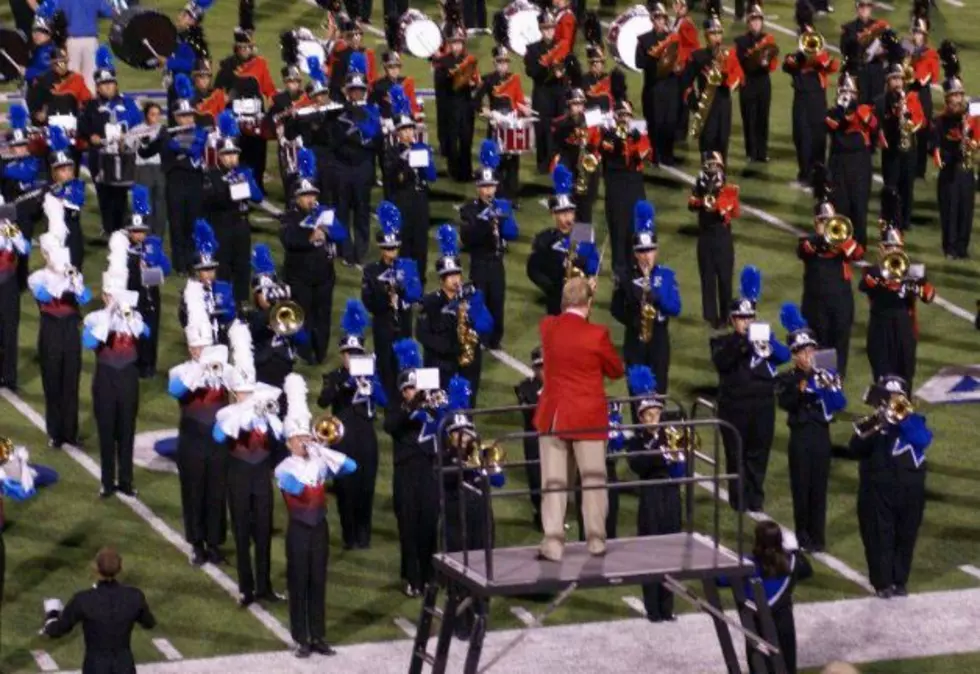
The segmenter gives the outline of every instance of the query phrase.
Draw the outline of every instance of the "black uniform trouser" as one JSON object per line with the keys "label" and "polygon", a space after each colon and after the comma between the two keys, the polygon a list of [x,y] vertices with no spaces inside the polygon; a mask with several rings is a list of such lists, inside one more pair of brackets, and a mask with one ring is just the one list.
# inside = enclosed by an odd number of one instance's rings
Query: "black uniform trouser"
{"label": "black uniform trouser", "polygon": [[651,339],[646,343],[641,341],[638,334],[631,327],[624,330],[623,358],[627,367],[635,365],[647,365],[656,377],[657,385],[657,393],[663,394],[667,393],[670,356],[670,345],[669,334],[665,323],[661,323],[654,321]]}
{"label": "black uniform trouser", "polygon": [[866,349],[874,381],[885,375],[898,375],[906,380],[911,390],[916,367],[916,358],[917,344],[912,317],[904,309],[896,309],[885,312],[872,312],[869,317],[866,344]]}
{"label": "black uniform trouser", "polygon": [[252,169],[255,180],[259,187],[264,192],[264,175],[266,170],[267,160],[267,140],[260,135],[241,134],[239,138],[239,146],[241,151],[240,160],[241,164]]}
{"label": "black uniform trouser", "polygon": [[497,194],[501,198],[510,200],[516,203],[519,198],[520,188],[519,184],[520,154],[501,154],[500,163],[498,169],[498,175],[499,185]]}
{"label": "black uniform trouser", "polygon": [[814,165],[825,162],[827,142],[826,135],[826,92],[821,88],[817,91],[794,91],[792,110],[792,135],[797,157],[798,167],[797,180],[808,184],[811,181]]}
{"label": "black uniform trouser", "polygon": [[894,188],[900,197],[899,212],[899,226],[902,231],[908,230],[911,226],[911,217],[914,199],[915,162],[916,160],[915,147],[907,151],[883,149],[881,155],[882,180],[885,186]]}
{"label": "black uniform trouser", "polygon": [[[341,165],[337,162],[326,148],[320,147],[313,147],[314,152],[317,159],[319,198],[319,203],[325,206],[335,207],[339,204],[340,180],[342,172]],[[295,189],[296,178],[292,182]]]}
{"label": "black uniform trouser", "polygon": [[399,209],[402,216],[401,245],[399,253],[402,257],[410,258],[416,261],[420,278],[424,287],[426,279],[429,238],[430,214],[429,194],[427,190],[417,190],[413,188],[401,190],[392,195],[392,200]]}
{"label": "black uniform trouser", "polygon": [[289,602],[290,630],[296,644],[307,644],[325,640],[325,599],[329,553],[329,526],[325,517],[312,526],[294,519],[289,520],[286,535],[287,580]]}
{"label": "black uniform trouser", "polygon": [[332,270],[328,273],[324,270],[323,281],[315,284],[310,284],[306,282],[290,282],[291,296],[303,308],[306,318],[305,325],[309,333],[310,341],[309,348],[312,352],[312,359],[317,363],[322,363],[328,353],[331,330],[331,316],[334,285],[335,280]]}
{"label": "black uniform trouser", "polygon": [[712,324],[717,324],[726,320],[732,297],[732,282],[734,266],[734,246],[730,229],[720,229],[710,232],[701,232],[697,242],[697,257],[701,284],[702,314],[705,321]]}
{"label": "black uniform trouser", "polygon": [[[372,8],[372,0],[344,0],[345,7],[349,16],[355,19],[366,20],[370,20]],[[386,1],[386,8],[388,3]]]}
{"label": "black uniform trouser", "polygon": [[[536,154],[537,170],[539,174],[550,174],[550,164],[557,150],[552,127],[554,119],[563,113],[563,95],[561,86],[540,85],[535,83],[532,92],[532,108],[539,114],[535,126]],[[573,166],[568,166],[568,170],[574,170]]]}
{"label": "black uniform trouser", "polygon": [[186,540],[196,547],[205,545],[216,550],[224,539],[226,530],[227,462],[227,448],[215,442],[211,436],[211,427],[190,419],[182,419],[178,437],[177,459],[181,488],[181,496]]}
{"label": "black uniform trouser", "polygon": [[742,120],[745,149],[747,159],[763,161],[768,157],[768,145],[771,99],[771,82],[768,72],[763,75],[750,76],[745,85],[739,92],[739,101]]}
{"label": "black uniform trouser", "polygon": [[646,120],[649,138],[653,144],[657,161],[662,164],[671,165],[675,162],[674,147],[677,131],[679,109],[676,102],[680,94],[679,81],[676,76],[670,75],[643,89],[642,97],[643,113]]}
{"label": "black uniform trouser", "polygon": [[804,291],[800,311],[816,334],[817,341],[822,347],[835,349],[837,354],[837,370],[842,377],[846,377],[849,352],[849,346],[854,316],[854,295],[849,291],[837,294],[826,294],[819,296]]}
{"label": "black uniform trouser", "polygon": [[914,87],[913,89],[918,95],[926,123],[915,133],[915,177],[925,178],[926,168],[931,154],[930,149],[932,142],[932,130],[930,125],[933,118],[933,104],[931,92],[931,87],[928,85],[924,87]]}
{"label": "black uniform trouser", "polygon": [[364,419],[346,424],[346,430],[352,435],[346,436],[338,449],[357,462],[357,471],[334,479],[334,487],[344,546],[349,548],[370,546],[373,514],[373,506],[378,466],[378,447],[377,438],[372,421]]}
{"label": "black uniform trouser", "polygon": [[858,87],[859,103],[873,106],[876,99],[884,93],[885,85],[885,72],[886,68],[883,56],[879,56],[861,68],[858,75]]}
{"label": "black uniform trouser", "polygon": [[479,257],[471,259],[470,281],[483,293],[486,305],[493,320],[493,330],[485,342],[492,348],[499,348],[504,329],[506,280],[504,260],[502,255],[494,257]]}
{"label": "black uniform trouser", "polygon": [[[110,491],[117,485],[123,489],[131,489],[133,482],[133,461],[135,430],[139,404],[139,370],[134,362],[118,368],[98,362],[92,384],[92,399],[99,439],[101,459],[101,481],[104,490]],[[118,483],[116,472],[118,461]]]}
{"label": "black uniform trouser", "polygon": [[411,320],[399,322],[397,331],[389,315],[379,316],[372,319],[372,332],[379,378],[390,400],[399,400],[397,381],[399,372],[397,359],[392,348],[394,342],[403,338],[411,338],[412,334]]}
{"label": "black uniform trouser", "polygon": [[727,90],[723,93],[719,87],[699,139],[699,150],[702,156],[708,152],[721,152],[727,167],[728,148],[731,135],[732,117],[732,104],[731,97]]}
{"label": "black uniform trouser", "polygon": [[857,504],[860,533],[865,550],[870,582],[877,589],[885,589],[894,585],[903,586],[908,582],[918,530],[922,522],[925,505],[925,470],[911,471],[894,468],[882,477],[861,473]]}
{"label": "black uniform trouser", "polygon": [[201,216],[202,210],[203,194],[202,177],[186,171],[172,171],[167,174],[166,187],[167,214],[170,231],[171,258],[173,269],[179,272],[189,271],[194,259],[193,229],[195,221]]}
{"label": "black uniform trouser", "polygon": [[21,313],[20,302],[20,286],[15,273],[0,283],[0,386],[16,387],[17,381],[18,355],[19,342],[18,333]]}
{"label": "black uniform trouser", "polygon": [[393,500],[399,535],[401,562],[401,579],[419,591],[433,578],[432,558],[437,548],[439,513],[439,494],[433,466],[425,457],[415,457],[403,463],[394,465],[393,486]]}
{"label": "black uniform trouser", "polygon": [[42,312],[38,340],[38,349],[45,402],[46,431],[49,438],[57,444],[68,443],[73,444],[78,442],[78,421],[81,362],[81,341],[79,331],[79,317],[75,315],[67,318],[55,318]]}
{"label": "black uniform trouser", "polygon": [[793,506],[795,532],[800,545],[805,548],[812,547],[823,549],[826,545],[825,537],[827,494],[831,455],[831,440],[828,424],[805,423],[807,424],[790,426],[788,457]]}
{"label": "black uniform trouser", "polygon": [[627,271],[632,257],[632,235],[633,213],[636,203],[645,199],[645,192],[642,172],[629,170],[606,170],[605,175],[605,216],[610,239],[610,245],[614,273],[619,277]]}
{"label": "black uniform trouser", "polygon": [[286,377],[293,372],[293,360],[274,355],[263,360],[257,360],[255,364],[256,368],[256,381],[261,382],[281,389]]}
{"label": "black uniform trouser", "polygon": [[974,214],[974,199],[976,188],[976,173],[962,170],[957,166],[950,166],[939,171],[937,183],[938,202],[942,239],[942,246],[945,254],[964,256],[968,254]]}
{"label": "black uniform trouser", "polygon": [[403,14],[408,10],[409,6],[408,0],[384,0],[384,6],[385,16],[395,15],[400,17]]}
{"label": "black uniform trouser", "polygon": [[338,175],[339,189],[336,216],[347,230],[348,238],[341,245],[343,258],[350,263],[361,264],[366,256],[370,241],[371,193],[375,180],[374,162],[372,158],[353,164],[341,164],[342,170]]}
{"label": "black uniform trouser", "polygon": [[152,301],[152,308],[140,307],[140,312],[145,322],[149,327],[151,333],[147,336],[141,336],[138,342],[137,349],[138,358],[137,363],[141,376],[155,373],[157,365],[160,317],[159,290],[154,290],[155,297]]}
{"label": "black uniform trouser", "polygon": [[872,167],[870,150],[862,150],[857,152],[831,153],[829,164],[829,172],[834,185],[832,200],[837,213],[851,219],[854,231],[854,239],[863,246],[867,247],[867,216],[869,200],[871,195]]}
{"label": "black uniform trouser", "polygon": [[215,232],[218,245],[216,256],[219,265],[217,275],[220,280],[232,283],[234,299],[237,305],[250,300],[251,296],[251,246],[252,240],[249,222],[243,217],[231,225],[217,226]]}
{"label": "black uniform trouser", "polygon": [[466,28],[487,28],[487,13],[486,0],[465,0],[462,4],[464,24]]}
{"label": "black uniform trouser", "polygon": [[[663,535],[677,533],[682,530],[682,505],[680,487],[675,485],[641,487],[637,517],[637,536]],[[673,615],[673,593],[660,583],[649,583],[642,586],[644,606],[648,619],[656,622],[671,619]]]}
{"label": "black uniform trouser", "polygon": [[469,98],[454,92],[449,94],[446,103],[446,109],[449,120],[447,155],[447,169],[450,177],[459,182],[470,182],[473,178],[471,153],[473,144],[475,115],[474,104]]}
{"label": "black uniform trouser", "polygon": [[[764,484],[773,437],[775,420],[775,404],[772,397],[741,400],[737,403],[722,401],[719,405],[719,418],[733,425],[741,438],[743,466],[744,470],[743,500],[744,508],[751,511],[763,511],[765,497]],[[735,436],[729,428],[723,426],[722,433],[726,462],[726,473],[733,474],[738,473],[739,468]],[[734,484],[729,486],[729,502],[732,508],[738,509],[738,490]]]}
{"label": "black uniform trouser", "polygon": [[[796,633],[792,602],[780,599],[778,608],[774,607],[770,608],[775,626],[778,647],[782,653],[787,673],[792,674],[797,674],[797,654]],[[754,648],[754,644],[746,643],[746,651],[748,655],[750,674],[774,674],[774,669],[767,658]],[[763,626],[754,613],[752,621],[752,627],[758,635],[763,632]]]}
{"label": "black uniform trouser", "polygon": [[[228,460],[227,486],[230,515],[235,542],[239,592],[245,595],[269,595],[272,591],[270,569],[273,508],[272,473],[271,463],[269,457],[257,463],[250,463],[232,456]],[[254,567],[253,571],[251,549],[253,541],[255,550]]]}
{"label": "black uniform trouser", "polygon": [[[579,223],[586,223],[591,224],[593,221],[593,209],[598,196],[600,178],[598,169],[584,181],[585,189],[581,192],[576,188],[572,198],[576,206],[576,214],[575,221]],[[574,180],[573,185],[578,185],[579,181],[578,179],[579,173],[577,166],[568,166],[569,170],[573,172]]]}
{"label": "black uniform trouser", "polygon": [[102,222],[102,229],[108,235],[126,226],[126,216],[128,209],[128,199],[129,187],[109,185],[96,181],[95,186]]}

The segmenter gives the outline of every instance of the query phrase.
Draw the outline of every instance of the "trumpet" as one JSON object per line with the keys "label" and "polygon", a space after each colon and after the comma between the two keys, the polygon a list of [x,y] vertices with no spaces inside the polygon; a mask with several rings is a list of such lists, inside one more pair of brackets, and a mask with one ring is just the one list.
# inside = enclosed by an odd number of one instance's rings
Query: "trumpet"
{"label": "trumpet", "polygon": [[356,389],[359,396],[368,397],[372,394],[373,386],[371,379],[368,377],[355,377]]}
{"label": "trumpet", "polygon": [[798,50],[804,54],[808,59],[813,57],[825,49],[825,39],[821,34],[814,30],[809,28],[802,33],[798,41]]}
{"label": "trumpet", "polygon": [[296,335],[302,328],[305,321],[305,313],[299,304],[291,300],[281,300],[272,306],[269,313],[269,329],[280,337]]}
{"label": "trumpet", "polygon": [[328,446],[333,446],[339,443],[344,437],[344,424],[336,417],[329,414],[325,414],[320,417],[314,422],[311,430],[314,438],[319,442]]}
{"label": "trumpet", "polygon": [[855,422],[854,429],[857,435],[862,438],[866,438],[880,431],[887,425],[895,425],[900,423],[915,412],[914,405],[906,395],[899,393],[892,393],[890,397],[879,406],[873,413],[862,418]]}
{"label": "trumpet", "polygon": [[834,390],[839,391],[842,387],[842,381],[839,374],[825,369],[816,369],[814,372],[814,383],[817,388],[828,390]]}
{"label": "trumpet", "polygon": [[461,459],[466,468],[473,469],[484,469],[489,476],[499,474],[503,471],[501,464],[506,460],[506,452],[497,442],[487,445],[474,440],[461,448]]}
{"label": "trumpet", "polygon": [[880,263],[882,277],[887,281],[899,281],[905,279],[910,268],[910,257],[903,251],[897,249],[886,254],[882,259]]}
{"label": "trumpet", "polygon": [[413,410],[423,409],[430,410],[435,410],[444,407],[448,404],[447,394],[441,389],[425,390],[419,392],[408,405]]}

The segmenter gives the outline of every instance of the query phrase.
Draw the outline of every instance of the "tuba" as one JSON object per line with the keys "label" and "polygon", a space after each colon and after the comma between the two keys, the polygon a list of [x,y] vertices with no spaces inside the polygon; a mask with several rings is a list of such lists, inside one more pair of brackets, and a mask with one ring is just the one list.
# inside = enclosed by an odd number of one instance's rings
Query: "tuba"
{"label": "tuba", "polygon": [[835,247],[843,243],[852,237],[853,233],[853,225],[851,221],[848,217],[840,215],[834,215],[827,221],[823,236],[824,241],[828,247]]}
{"label": "tuba", "polygon": [[325,414],[318,418],[314,423],[311,430],[314,438],[319,442],[328,446],[334,446],[342,440],[344,436],[344,424],[336,417],[329,414]]}
{"label": "tuba", "polygon": [[299,304],[291,300],[281,300],[272,306],[269,313],[269,329],[280,337],[296,335],[302,328],[305,320],[305,313]]}
{"label": "tuba", "polygon": [[656,321],[658,314],[657,308],[651,302],[651,272],[646,274],[640,312],[640,331],[639,338],[642,343],[649,343],[652,338],[654,322]]}
{"label": "tuba", "polygon": [[882,277],[887,281],[899,281],[904,280],[908,273],[910,266],[910,257],[903,251],[897,249],[886,254],[882,259],[880,263]]}
{"label": "tuba", "polygon": [[712,107],[717,88],[724,82],[724,73],[722,69],[729,53],[727,49],[721,49],[715,56],[705,74],[705,85],[700,94],[696,111],[691,116],[691,122],[689,134],[692,138],[700,137]]}

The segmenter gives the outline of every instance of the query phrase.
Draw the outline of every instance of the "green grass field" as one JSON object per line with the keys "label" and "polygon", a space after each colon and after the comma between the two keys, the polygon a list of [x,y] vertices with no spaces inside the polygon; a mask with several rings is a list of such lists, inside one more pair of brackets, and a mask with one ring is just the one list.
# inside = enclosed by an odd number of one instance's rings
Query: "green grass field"
{"label": "green grass field", "polygon": [[[64,596],[92,582],[91,559],[102,544],[118,545],[126,560],[125,580],[143,587],[161,624],[151,636],[166,636],[186,658],[279,648],[281,643],[124,505],[97,499],[98,484],[65,454],[45,448],[44,435],[7,403],[0,400],[0,432],[30,447],[37,462],[52,465],[61,472],[62,482],[25,504],[7,503],[7,583],[0,646],[0,671],[36,671],[29,650],[46,649],[63,669],[81,666],[80,635],[51,644],[36,636],[43,597]],[[980,435],[973,406],[923,406],[937,437],[930,451],[929,501],[910,588],[915,592],[973,586],[976,581],[956,568],[980,560],[980,530],[975,523],[980,477],[975,451]],[[403,637],[392,618],[417,619],[418,603],[398,593],[397,535],[391,504],[389,439],[382,434],[382,456],[376,504],[374,547],[368,551],[343,552],[337,544],[332,551],[328,598],[328,638],[340,643]],[[701,320],[692,217],[686,210],[687,185],[655,169],[648,174],[647,196],[657,207],[661,262],[676,270],[685,306],[679,319],[672,321],[671,394],[690,405],[698,391],[717,383],[706,347],[710,332]],[[770,164],[746,173],[738,114],[732,140],[730,178],[742,186],[743,202],[803,229],[810,223],[811,196],[788,186],[795,174],[789,115],[791,95],[787,76],[775,73]],[[525,362],[537,339],[535,326],[544,306],[523,271],[534,233],[549,225],[550,216],[536,201],[551,189],[547,178],[534,175],[531,161],[523,161],[521,235],[509,252],[506,351]],[[800,299],[802,271],[792,236],[746,214],[734,226],[738,267],[751,262],[764,270],[761,318],[777,324],[779,304]],[[941,296],[970,312],[980,291],[978,263],[944,261],[940,250],[934,174],[916,185],[915,228],[907,245],[914,262],[925,262]],[[182,282],[176,278],[165,285],[159,377],[142,385],[138,432],[175,427],[177,405],[166,396],[166,369],[186,359],[183,337],[175,318]],[[920,310],[919,384],[946,365],[972,363],[977,336],[971,324],[935,305]],[[828,551],[862,573],[864,566],[855,513],[856,463],[837,459],[832,469]],[[264,0],[257,7],[258,44],[278,72],[277,35],[287,27],[318,25],[322,11],[298,1]],[[619,597],[638,592],[635,587],[576,593],[548,622],[622,619],[633,615]],[[933,12],[933,43],[947,36],[959,43],[968,89],[980,40],[968,27],[980,17],[980,9],[942,5]],[[867,319],[866,301],[858,295],[847,393],[853,405],[834,427],[835,442],[845,444],[869,371],[863,345]],[[21,337],[21,397],[36,410],[44,412],[40,378],[34,359],[38,318],[33,300],[24,296]],[[142,501],[174,529],[182,530],[177,477],[140,470],[136,478]],[[787,433],[780,414],[767,485],[767,512],[783,524],[792,524],[785,449]],[[527,502],[504,498],[495,505],[499,546],[535,543]],[[830,600],[862,595],[861,588],[818,563],[815,577],[798,589],[798,601]],[[494,358],[485,357],[481,405],[513,404],[513,387],[522,376]],[[237,17],[235,3],[220,3],[207,15],[206,28],[216,58],[228,54]],[[867,671],[980,671],[976,655],[881,664]],[[454,206],[472,194],[472,188],[441,177],[433,193],[433,226],[454,219]],[[98,241],[98,210],[91,194],[82,220],[93,250],[86,260],[85,275],[95,284],[104,266],[104,245]],[[94,362],[88,354],[84,362],[81,415],[85,451],[97,457],[90,389]],[[277,506],[273,569],[275,587],[284,590],[283,508]],[[334,306],[341,312],[344,298],[357,294],[360,282],[356,271],[339,266]],[[119,68],[123,89],[159,89],[159,75]],[[611,323],[617,344],[622,332],[607,313],[611,284],[606,261],[597,319]],[[793,4],[785,0],[766,3],[776,23],[792,28]],[[522,602],[494,602],[492,626],[518,627],[508,608]],[[635,499],[626,495],[621,506],[620,535],[635,531]],[[406,56],[406,69],[422,88],[431,86],[428,64]],[[257,211],[254,240],[273,242],[277,225]],[[841,3],[838,14],[819,23],[832,45],[849,6]],[[140,663],[163,658],[140,632],[135,640]],[[478,37],[469,42],[488,71],[491,37]],[[698,497],[699,524],[708,527],[711,499],[703,490]],[[512,429],[513,419],[494,418],[483,430],[490,435]],[[904,4],[886,17],[903,32],[908,22]],[[682,148],[685,172],[696,173],[696,151]],[[268,181],[269,201],[283,203],[282,185]],[[733,541],[734,521],[726,512],[722,523],[728,543]],[[795,39],[775,33],[783,53],[795,48]],[[638,103],[640,79],[630,74],[631,99]],[[601,201],[596,206],[599,237],[605,237]],[[315,391],[321,372],[302,368]],[[160,7],[173,14],[182,3],[166,0]],[[272,613],[287,624],[286,608],[277,606]],[[367,43],[382,51],[381,39],[368,34]],[[374,26],[381,25],[380,7],[376,8]],[[516,473],[509,484],[524,484]],[[729,37],[741,28],[729,24]]]}

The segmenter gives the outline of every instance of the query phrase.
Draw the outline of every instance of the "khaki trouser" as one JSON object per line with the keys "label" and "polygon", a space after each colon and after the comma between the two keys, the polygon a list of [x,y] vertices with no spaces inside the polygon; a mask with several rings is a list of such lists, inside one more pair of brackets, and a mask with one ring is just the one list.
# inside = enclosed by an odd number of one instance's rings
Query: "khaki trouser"
{"label": "khaki trouser", "polygon": [[95,93],[94,72],[96,67],[95,58],[99,44],[97,37],[79,37],[77,38],[68,38],[66,45],[68,56],[69,70],[78,73],[83,76],[88,87],[93,94]]}
{"label": "khaki trouser", "polygon": [[[587,441],[566,441],[554,436],[542,436],[539,441],[541,466],[542,487],[546,489],[565,488],[574,483],[573,465],[577,464],[583,487],[606,485],[606,444],[603,440]],[[542,527],[545,535],[540,548],[543,556],[556,560],[562,556],[565,534],[564,526],[568,492],[552,492],[542,494]],[[606,534],[606,520],[608,508],[608,494],[606,489],[583,489],[582,496],[583,522],[590,552],[597,553],[604,551]],[[569,451],[574,452],[575,464],[569,462]]]}

